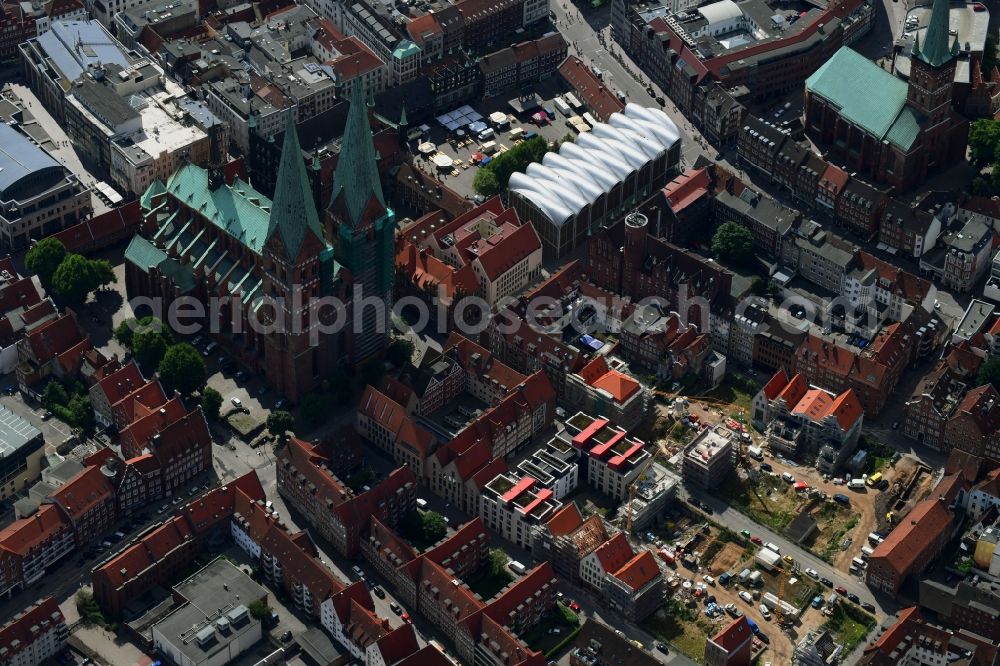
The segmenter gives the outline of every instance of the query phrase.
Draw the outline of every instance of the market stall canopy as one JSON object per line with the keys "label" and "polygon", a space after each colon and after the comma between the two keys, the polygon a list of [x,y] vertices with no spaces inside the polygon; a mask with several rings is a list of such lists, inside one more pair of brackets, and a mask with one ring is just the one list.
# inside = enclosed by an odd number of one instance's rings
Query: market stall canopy
{"label": "market stall canopy", "polygon": [[454,163],[453,159],[442,153],[439,153],[432,158],[432,162],[440,169],[448,169],[452,168]]}

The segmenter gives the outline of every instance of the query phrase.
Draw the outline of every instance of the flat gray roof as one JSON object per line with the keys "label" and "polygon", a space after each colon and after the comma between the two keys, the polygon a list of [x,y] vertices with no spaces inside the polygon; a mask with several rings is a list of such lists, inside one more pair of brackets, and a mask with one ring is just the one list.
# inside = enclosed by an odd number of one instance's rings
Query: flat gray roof
{"label": "flat gray roof", "polygon": [[0,122],[0,198],[9,198],[4,194],[26,179],[39,176],[42,172],[51,171],[53,176],[62,174],[62,168],[60,164],[23,134],[4,122]]}
{"label": "flat gray roof", "polygon": [[4,407],[0,407],[0,457],[8,457],[29,443],[36,440],[41,441],[42,437],[41,431],[32,425],[26,420]]}
{"label": "flat gray roof", "polygon": [[252,617],[247,608],[252,602],[266,597],[268,592],[228,560],[216,559],[187,579],[174,587],[174,591],[188,601],[153,626],[154,632],[160,633],[175,647],[198,665],[222,650],[231,642],[259,626],[260,622]]}

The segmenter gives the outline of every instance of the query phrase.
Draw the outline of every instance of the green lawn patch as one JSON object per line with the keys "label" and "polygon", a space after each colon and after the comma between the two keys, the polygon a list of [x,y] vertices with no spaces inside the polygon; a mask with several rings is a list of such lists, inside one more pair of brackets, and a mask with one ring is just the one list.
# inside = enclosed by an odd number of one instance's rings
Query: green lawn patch
{"label": "green lawn patch", "polygon": [[[523,634],[520,638],[533,650],[544,653],[548,656],[562,649],[580,630],[578,617],[567,607],[558,602],[556,607],[545,616],[539,623]],[[550,633],[553,629],[558,629],[558,634]]]}
{"label": "green lawn patch", "polygon": [[473,576],[467,578],[465,582],[472,591],[480,595],[484,602],[488,601],[498,594],[503,588],[513,580],[513,576],[506,572],[505,570],[495,574],[491,572],[489,567],[484,567]]}
{"label": "green lawn patch", "polygon": [[798,498],[792,494],[791,487],[777,477],[762,475],[759,486],[753,486],[739,477],[736,473],[732,473],[717,489],[716,496],[747,515],[756,522],[778,531],[783,530],[797,515]]}
{"label": "green lawn patch", "polygon": [[840,603],[834,608],[833,613],[824,626],[833,636],[835,641],[844,645],[844,654],[850,654],[853,650],[864,638],[875,624],[875,620],[872,616],[851,604]]}
{"label": "green lawn patch", "polygon": [[736,411],[743,410],[746,416],[750,413],[753,396],[759,391],[760,386],[750,380],[738,376],[728,375],[718,387],[706,393],[703,397],[721,401],[729,404],[731,409]]}
{"label": "green lawn patch", "polygon": [[686,621],[669,613],[661,619],[655,613],[641,623],[641,626],[658,640],[669,644],[700,664],[704,662],[707,639],[707,632],[695,622]]}

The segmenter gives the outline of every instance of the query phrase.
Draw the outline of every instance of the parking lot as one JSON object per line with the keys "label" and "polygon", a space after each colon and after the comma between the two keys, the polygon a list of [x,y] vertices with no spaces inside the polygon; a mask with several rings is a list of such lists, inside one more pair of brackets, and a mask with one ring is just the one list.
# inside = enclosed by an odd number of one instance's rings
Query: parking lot
{"label": "parking lot", "polygon": [[[488,140],[468,137],[461,143],[448,140],[454,138],[453,134],[436,122],[428,123],[431,129],[421,141],[429,141],[437,146],[438,151],[455,161],[456,167],[450,171],[441,171],[431,161],[432,154],[415,158],[415,165],[422,170],[433,175],[461,195],[471,198],[477,195],[472,184],[478,168],[472,164],[472,153],[480,152],[483,144],[492,139],[498,154],[514,146],[519,139],[514,140],[510,138],[511,131],[521,128],[525,133],[534,132],[551,142],[575,136],[573,130],[566,125],[566,116],[556,110],[553,99],[569,90],[556,83],[555,78],[537,84],[536,91],[542,101],[541,107],[517,116],[507,101],[517,94],[510,92],[500,97],[483,101],[473,107],[487,123],[491,113],[499,111],[513,117],[508,127],[496,130],[496,137]],[[532,121],[531,114],[542,109],[548,109],[554,113],[554,118],[540,125]]]}

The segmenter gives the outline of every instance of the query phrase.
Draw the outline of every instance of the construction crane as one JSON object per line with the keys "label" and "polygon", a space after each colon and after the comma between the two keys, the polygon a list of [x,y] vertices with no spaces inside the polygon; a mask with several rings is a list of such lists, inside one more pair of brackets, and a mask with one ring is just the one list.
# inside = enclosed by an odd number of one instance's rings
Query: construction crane
{"label": "construction crane", "polygon": [[633,524],[633,509],[632,505],[638,485],[646,478],[649,467],[653,464],[655,457],[651,454],[648,459],[643,465],[639,474],[631,484],[628,489],[628,501],[626,507],[626,532],[631,533]]}

